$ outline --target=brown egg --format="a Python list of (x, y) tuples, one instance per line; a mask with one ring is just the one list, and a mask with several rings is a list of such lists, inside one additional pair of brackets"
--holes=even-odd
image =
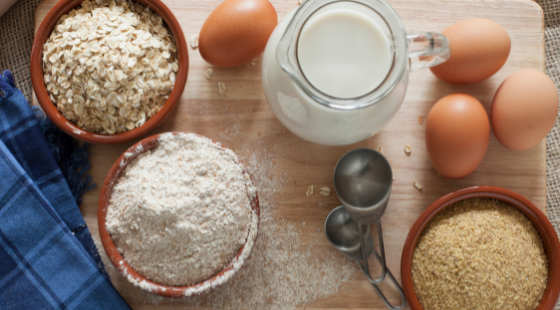
[(451, 83), (458, 84), (465, 84), (478, 82), (488, 78), (494, 74), (505, 64), (510, 52), (511, 43), (510, 38), (505, 29), (498, 24), (490, 20), (484, 19), (468, 19), (456, 23), (445, 29), (442, 33), (446, 35), (449, 40), (451, 51), (450, 58), (442, 64), (431, 68), (432, 73), (441, 80)]
[(266, 0), (226, 0), (217, 7), (208, 17), (203, 25), (199, 35), (199, 51), (204, 60), (213, 65), (221, 67), (231, 67), (240, 65), (251, 61), (263, 52), (266, 46), (268, 39), (278, 23), (276, 11), (270, 2)]
[(438, 173), (447, 178), (462, 178), (472, 173), (481, 162), (486, 152), (489, 140), (490, 126), (487, 114), (481, 103), (475, 98), (467, 94), (457, 93), (448, 95), (440, 99), (432, 108), (426, 120), (425, 136), (427, 148), (431, 162)]
[(499, 142), (506, 147), (513, 150), (525, 150), (534, 146), (544, 139), (554, 125), (559, 110), (559, 96), (554, 82), (545, 74), (540, 71), (532, 69), (524, 69), (516, 72), (509, 76), (499, 87), (494, 96), (491, 108), (491, 122), (494, 133)]

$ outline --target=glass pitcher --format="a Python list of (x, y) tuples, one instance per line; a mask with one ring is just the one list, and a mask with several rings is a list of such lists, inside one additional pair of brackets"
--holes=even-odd
[[(262, 82), (266, 97), (276, 116), (288, 129), (305, 140), (324, 145), (346, 145), (364, 140), (379, 132), (386, 123), (394, 116), (404, 100), (407, 87), (409, 71), (435, 66), (447, 60), (450, 54), (447, 38), (442, 34), (433, 32), (410, 34), (406, 34), (402, 21), (392, 7), (383, 0), (307, 0), (283, 19), (276, 28), (269, 39), (263, 56), (262, 75)], [(387, 75), (374, 89), (358, 97), (346, 98), (329, 95), (316, 87), (306, 78), (299, 61), (297, 48), (301, 33), (307, 21), (317, 13), (327, 10), (337, 10), (341, 7), (345, 10), (356, 10), (366, 15), (380, 27), (382, 35), (389, 40), (390, 55)]]

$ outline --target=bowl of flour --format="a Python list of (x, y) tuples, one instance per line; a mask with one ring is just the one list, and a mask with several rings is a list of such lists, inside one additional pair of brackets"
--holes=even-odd
[(212, 140), (196, 134), (173, 132), (148, 137), (129, 148), (114, 164), (108, 174), (102, 187), (98, 211), (99, 230), (103, 245), (111, 261), (128, 280), (135, 285), (156, 294), (169, 297), (185, 297), (206, 293), (229, 280), (247, 259), (256, 240), (259, 223), (259, 206), (257, 192), (250, 176), (233, 151)]

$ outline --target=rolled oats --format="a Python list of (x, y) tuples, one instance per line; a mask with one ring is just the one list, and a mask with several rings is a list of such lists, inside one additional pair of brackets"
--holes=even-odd
[(309, 185), (307, 189), (306, 194), (307, 197), (311, 197), (313, 195), (313, 191), (314, 187), (313, 185)]
[(320, 190), (320, 194), (324, 196), (330, 196), (331, 194), (331, 189), (328, 187), (321, 187)]
[(410, 155), (411, 153), (411, 149), (410, 145), (406, 144), (405, 143), (404, 150), (404, 151), (406, 155)]
[(218, 90), (220, 94), (224, 96), (225, 94), (227, 89), (226, 88), (225, 84), (222, 82), (218, 82)]
[(61, 17), (43, 48), (43, 68), (45, 85), (52, 101), (66, 118), (85, 130), (106, 134), (112, 134), (124, 132), (140, 126), (159, 111), (165, 103), (174, 86), (178, 69), (177, 48), (173, 37), (161, 18), (148, 8), (130, 0), (85, 0), (81, 5)]
[(198, 44), (199, 36), (197, 35), (193, 35), (192, 37), (191, 35), (190, 42), (191, 48), (195, 49), (198, 48)]
[(209, 80), (213, 74), (213, 70), (211, 69), (209, 69), (205, 71), (205, 77)]

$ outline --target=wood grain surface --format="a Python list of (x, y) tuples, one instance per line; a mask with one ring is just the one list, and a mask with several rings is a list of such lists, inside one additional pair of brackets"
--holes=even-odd
[[(273, 160), (273, 175), (287, 179), (280, 194), (274, 197), (275, 208), (287, 221), (300, 225), (302, 245), (326, 251), (330, 246), (322, 231), (324, 220), (329, 211), (340, 204), (335, 194), (325, 198), (318, 194), (318, 188), (324, 186), (333, 188), (332, 175), (335, 164), (345, 152), (358, 147), (382, 147), (394, 170), (395, 178), (391, 199), (383, 221), (388, 266), (399, 279), (401, 251), (408, 231), (423, 210), (439, 197), (454, 190), (475, 185), (492, 185), (506, 188), (526, 196), (544, 212), (546, 207), (546, 182), (545, 141), (528, 151), (514, 152), (502, 147), (492, 134), (487, 154), (481, 165), (472, 175), (460, 180), (450, 180), (439, 177), (430, 164), (424, 141), (424, 127), (417, 118), (427, 116), (432, 105), (442, 96), (455, 92), (464, 92), (475, 96), (488, 109), (495, 90), (508, 75), (523, 68), (532, 68), (544, 71), (544, 51), (543, 14), (538, 4), (528, 0), (503, 1), (499, 0), (481, 1), (459, 0), (442, 1), (434, 0), (390, 0), (403, 20), (408, 32), (425, 31), (441, 31), (453, 23), (468, 18), (488, 18), (502, 25), (509, 33), (512, 43), (511, 54), (506, 64), (496, 75), (482, 82), (464, 86), (451, 85), (437, 80), (428, 69), (412, 73), (405, 101), (395, 118), (377, 135), (361, 143), (343, 147), (327, 147), (309, 143), (292, 134), (279, 123), (266, 102), (261, 85), (260, 56), (254, 65), (249, 64), (229, 69), (216, 68), (210, 81), (204, 77), (205, 70), (213, 67), (203, 61), (198, 51), (189, 47), (190, 69), (187, 84), (180, 103), (174, 113), (151, 134), (169, 131), (195, 132), (221, 142), (239, 154), (242, 161), (246, 162), (253, 153), (258, 160)], [(100, 187), (109, 169), (118, 156), (136, 141), (113, 146), (93, 145), (90, 150), (92, 166), (91, 173), (98, 187), (86, 194), (80, 208), (94, 237), (98, 242), (97, 209)], [(337, 294), (304, 306), (310, 309), (386, 309), (362, 275), (356, 274), (351, 282), (344, 284)], [(162, 0), (173, 11), (180, 23), (187, 38), (198, 33), (205, 19), (221, 0)], [(176, 300), (161, 300), (155, 305), (149, 299), (139, 298), (140, 292), (118, 274), (113, 274), (112, 279), (115, 286), (134, 309), (184, 309), (184, 302)], [(272, 0), (280, 19), (297, 6), (297, 0)], [(37, 25), (58, 0), (47, 0), (40, 5), (36, 13)], [(217, 84), (221, 80), (227, 87), (226, 97), (220, 97)], [(315, 185), (315, 195), (309, 198), (304, 195), (309, 184)], [(408, 156), (402, 151), (405, 144), (412, 146), (412, 154)], [(423, 192), (413, 187), (414, 180), (423, 185)]]

